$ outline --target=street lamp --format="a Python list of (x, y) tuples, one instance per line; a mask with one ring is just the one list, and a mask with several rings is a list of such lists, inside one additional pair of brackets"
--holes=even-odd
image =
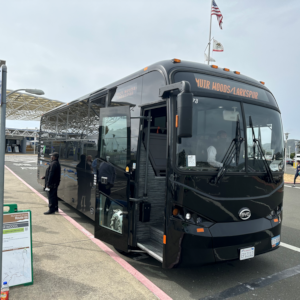
[(37, 89), (18, 89), (16, 90), (15, 90), (6, 95), (6, 97), (8, 97), (15, 93), (19, 91), (24, 91), (31, 94), (40, 95), (44, 95), (44, 91)]
[[(1, 84), (0, 86), (1, 90), (0, 109), (0, 254), (2, 253), (3, 245), (2, 246), (3, 240), (3, 216), (4, 194), (4, 174), (5, 152), (5, 138), (6, 116), (6, 108), (7, 98), (13, 94), (19, 91), (23, 90), (26, 92), (37, 95), (42, 95), (45, 93), (41, 90), (33, 89), (21, 89), (15, 90), (6, 95), (7, 69), (6, 65), (1, 65), (1, 76), (0, 80)], [(2, 286), (2, 255), (0, 255), (0, 283)]]
[(294, 164), (294, 168), (296, 168), (297, 162), (297, 143), (299, 142), (295, 141), (295, 154), (294, 159), (295, 157)]
[(284, 170), (286, 173), (286, 162), (287, 156), (286, 158), (287, 148), (287, 144), (289, 133), (285, 133), (286, 140), (285, 143), (285, 147), (284, 151), (285, 155), (284, 153), (285, 158), (284, 163)]

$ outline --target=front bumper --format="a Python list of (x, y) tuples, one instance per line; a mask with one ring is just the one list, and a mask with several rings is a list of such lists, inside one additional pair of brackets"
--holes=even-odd
[[(178, 237), (178, 231), (181, 231), (181, 238), (179, 242), (178, 254), (180, 257), (176, 265), (181, 266), (194, 266), (230, 260), (235, 260), (239, 259), (240, 249), (251, 247), (255, 247), (255, 256), (274, 250), (279, 247), (272, 247), (271, 239), (276, 236), (280, 235), (281, 231), (281, 223), (263, 218), (255, 220), (227, 223), (217, 223), (209, 228), (204, 228), (204, 232), (196, 232), (200, 226), (183, 224), (176, 221), (172, 222), (171, 228), (168, 233), (168, 239), (172, 241), (172, 235)], [(171, 267), (169, 263), (170, 259), (166, 256), (165, 267)], [(168, 250), (164, 253), (168, 256)], [(166, 250), (170, 249), (168, 245)], [(175, 241), (173, 238), (173, 246)]]

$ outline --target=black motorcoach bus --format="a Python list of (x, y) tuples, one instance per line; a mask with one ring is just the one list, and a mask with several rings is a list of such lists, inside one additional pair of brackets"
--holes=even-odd
[(275, 98), (263, 83), (227, 69), (175, 59), (154, 64), (123, 79), (53, 110), (41, 117), (38, 178), (45, 174), (50, 152), (59, 152), (62, 172), (59, 197), (95, 221), (95, 237), (114, 246), (118, 250), (126, 252), (143, 250), (161, 262), (164, 268), (187, 265), (199, 265), (227, 260), (246, 259), (277, 249), (280, 243), (283, 196), (283, 160), (284, 156), (283, 135), (280, 111)]

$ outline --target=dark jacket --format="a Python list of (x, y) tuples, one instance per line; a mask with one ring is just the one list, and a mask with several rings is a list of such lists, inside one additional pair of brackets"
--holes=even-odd
[(92, 172), (92, 168), (85, 160), (81, 160), (79, 164), (76, 167), (77, 177), (78, 181), (78, 185), (90, 185), (93, 181), (94, 176)]
[(98, 170), (98, 180), (101, 184), (101, 177), (107, 177), (107, 182), (112, 186), (113, 186), (115, 182), (116, 176), (115, 168), (109, 163), (105, 162), (102, 162)]
[(55, 161), (52, 161), (46, 171), (45, 178), (45, 186), (50, 188), (56, 188), (59, 186), (61, 177), (61, 169), (60, 164), (58, 160), (53, 160)]

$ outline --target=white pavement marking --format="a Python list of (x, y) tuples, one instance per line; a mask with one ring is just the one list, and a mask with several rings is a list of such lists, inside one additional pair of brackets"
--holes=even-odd
[(293, 250), (297, 252), (300, 252), (300, 248), (293, 246), (282, 242), (281, 241), (280, 246), (282, 246), (289, 249)]
[(287, 185), (283, 185), (286, 187), (288, 187), (296, 189), (300, 189), (300, 187), (295, 187)]

